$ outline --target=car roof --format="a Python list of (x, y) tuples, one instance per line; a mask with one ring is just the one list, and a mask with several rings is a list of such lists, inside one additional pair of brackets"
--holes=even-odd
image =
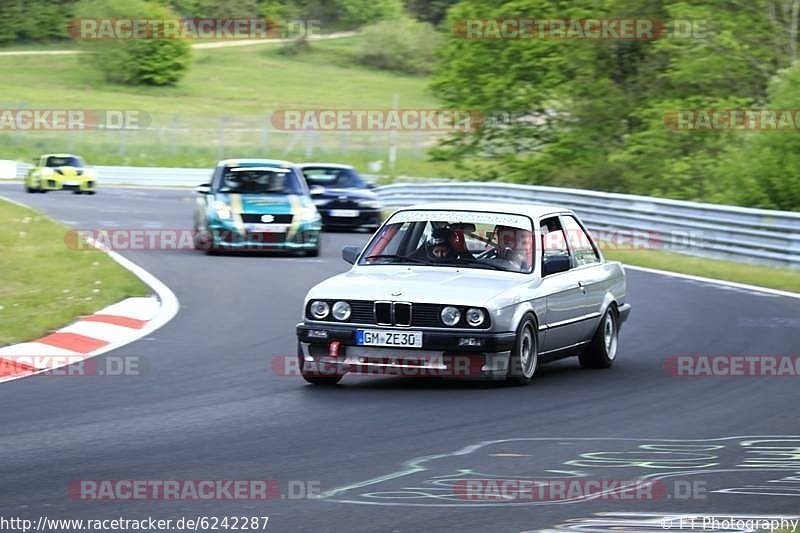
[(72, 157), (79, 158), (81, 157), (73, 154), (59, 153), (51, 153), (49, 154), (44, 154), (40, 157), (56, 157), (63, 158)]
[(240, 167), (235, 167), (235, 166), (230, 169), (233, 172), (240, 172), (259, 171), (272, 172), (276, 173), (281, 172), (286, 172), (287, 170), (286, 168), (276, 167), (260, 167), (256, 166)]
[(334, 163), (323, 163), (310, 162), (303, 163), (296, 165), (301, 168), (310, 167), (332, 168), (341, 169), (353, 169), (354, 167), (350, 165)]
[(412, 210), (460, 210), (509, 214), (525, 215), (535, 219), (562, 213), (573, 213), (570, 209), (552, 205), (542, 204), (485, 202), (433, 202), (429, 203), (417, 204), (400, 209), (401, 211)]
[(287, 167), (296, 166), (291, 161), (262, 158), (237, 158), (235, 159), (227, 159), (219, 161), (217, 165), (232, 166), (237, 166), (241, 164), (254, 164), (252, 163), (267, 165), (277, 165)]

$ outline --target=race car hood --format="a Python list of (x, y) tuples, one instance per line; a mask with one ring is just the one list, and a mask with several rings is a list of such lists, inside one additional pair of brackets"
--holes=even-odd
[(231, 210), (234, 214), (296, 214), (296, 210), (313, 205), (305, 196), (282, 194), (249, 194), (227, 193), (216, 193), (215, 199), (225, 203), (230, 206)]
[(71, 166), (61, 166), (59, 167), (50, 167), (56, 175), (60, 175), (66, 177), (76, 177), (84, 175), (84, 170), (85, 169)]
[(428, 303), (446, 303), (456, 305), (486, 305), (490, 300), (519, 285), (526, 282), (527, 275), (481, 269), (398, 265), (373, 265), (354, 269), (328, 279), (318, 284), (309, 291), (308, 299), (388, 300)]

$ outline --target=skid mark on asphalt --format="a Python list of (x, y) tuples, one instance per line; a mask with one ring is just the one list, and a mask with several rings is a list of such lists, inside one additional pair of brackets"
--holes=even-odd
[(796, 473), (800, 468), (800, 436), (743, 436), (708, 439), (585, 438), (515, 438), (477, 443), (453, 452), (419, 457), (405, 462), (401, 469), (323, 492), (322, 496), (329, 501), (370, 505), (448, 507), (534, 506), (572, 504), (594, 500), (625, 500), (617, 497), (624, 486), (602, 492), (580, 493), (555, 499), (518, 498), (478, 499), (466, 498), (457, 488), (472, 480), (617, 480), (658, 482), (674, 490), (653, 500), (686, 499), (677, 492), (678, 480), (690, 480), (702, 484), (702, 493), (715, 501), (734, 495), (758, 495), (786, 503), (786, 498), (800, 497), (800, 485)]

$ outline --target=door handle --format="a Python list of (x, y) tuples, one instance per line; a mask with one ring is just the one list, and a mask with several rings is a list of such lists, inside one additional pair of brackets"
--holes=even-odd
[(579, 281), (578, 284), (579, 289), (580, 287), (581, 292), (585, 294), (586, 290), (586, 287), (584, 282), (583, 281)]

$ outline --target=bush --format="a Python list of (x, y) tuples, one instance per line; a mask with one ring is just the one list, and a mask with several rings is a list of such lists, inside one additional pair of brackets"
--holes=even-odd
[(436, 51), (441, 41), (441, 36), (430, 24), (415, 21), (406, 17), (401, 17), (383, 21), (365, 27), (363, 31), (363, 38), (356, 53), (357, 59), (361, 64), (387, 70), (398, 71), (413, 74), (428, 74), (434, 70), (436, 62)]
[(0, 43), (5, 43), (17, 41), (34, 41), (54, 39), (67, 39), (67, 34), (65, 21), (71, 19), (74, 6), (74, 0), (62, 0), (58, 1), (48, 0), (2, 0), (0, 4)]
[[(86, 40), (80, 41), (83, 48), (93, 54), (91, 62), (95, 67), (101, 70), (107, 80), (111, 82), (130, 85), (174, 85), (185, 75), (191, 60), (191, 46), (185, 39), (110, 39), (108, 40)], [(176, 18), (175, 14), (167, 8), (144, 0), (81, 0), (77, 7), (77, 18), (160, 19)]]

